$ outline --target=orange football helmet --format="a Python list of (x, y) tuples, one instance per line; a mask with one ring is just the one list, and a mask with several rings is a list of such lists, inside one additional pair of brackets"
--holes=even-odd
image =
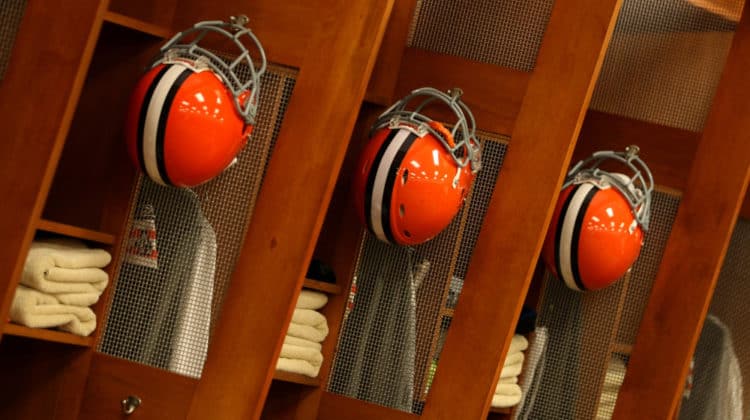
[[(638, 146), (630, 146), (623, 152), (600, 151), (575, 165), (569, 173), (560, 195), (543, 245), (542, 256), (547, 268), (570, 288), (577, 291), (596, 290), (609, 286), (623, 276), (637, 259), (643, 242), (644, 232), (648, 229), (653, 183), (652, 175), (648, 167), (638, 156)], [(633, 172), (631, 176), (601, 169), (600, 165), (608, 160), (618, 162)]]
[[(361, 153), (354, 180), (354, 200), (360, 219), (377, 238), (388, 243), (402, 245), (416, 245), (431, 239), (447, 227), (461, 206), (481, 165), (479, 142), (476, 138), (474, 117), (468, 107), (459, 99), (462, 92), (458, 88), (448, 94), (432, 88), (422, 88), (413, 91), (381, 114), (371, 129), (369, 142)], [(444, 105), (457, 117), (451, 130), (423, 114), (428, 105)], [(417, 103), (415, 110), (406, 110), (413, 101)]]
[[(246, 143), (254, 125), (260, 88), (260, 77), (265, 72), (266, 62), (264, 50), (255, 35), (245, 25), (248, 19), (243, 16), (227, 22), (211, 21), (197, 23), (191, 28), (178, 34), (163, 46), (150, 68), (139, 80), (131, 97), (126, 122), (125, 136), (131, 158), (141, 171), (159, 184), (186, 187), (194, 186), (212, 179), (229, 166)], [(227, 61), (197, 44), (210, 34), (216, 34), (231, 39), (240, 53)], [(248, 40), (255, 46), (261, 64), (254, 63), (246, 44)], [(241, 77), (238, 73), (240, 68), (250, 75)]]

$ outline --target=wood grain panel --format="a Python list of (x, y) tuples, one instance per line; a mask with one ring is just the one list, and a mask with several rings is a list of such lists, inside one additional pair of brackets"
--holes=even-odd
[(123, 417), (120, 402), (130, 394), (141, 398), (142, 404), (131, 417), (139, 419), (185, 419), (196, 386), (197, 380), (148, 366), (113, 357), (96, 352), (91, 363), (91, 368), (79, 420), (119, 419)]
[(750, 81), (747, 77), (750, 68), (750, 8), (745, 8), (700, 142), (697, 149), (677, 215), (659, 269), (631, 356), (626, 377), (620, 392), (614, 415), (614, 419), (649, 418), (672, 418), (681, 395), (690, 358), (697, 342), (742, 200), (745, 196), (750, 175), (750, 119), (746, 118), (745, 111), (750, 91)]
[[(272, 387), (263, 412), (263, 418), (273, 419), (280, 418), (293, 418), (303, 420), (317, 417), (320, 400), (327, 386), (327, 381), (333, 365), (333, 359), (346, 305), (349, 298), (349, 291), (356, 266), (357, 250), (360, 243), (363, 230), (351, 203), (351, 175), (354, 171), (361, 149), (367, 142), (370, 127), (383, 108), (369, 103), (363, 103), (340, 172), (316, 246), (314, 256), (330, 265), (337, 277), (337, 287), (341, 287), (342, 292), (331, 296), (323, 310), (329, 325), (329, 334), (322, 347), (324, 361), (320, 371), (321, 385), (314, 389)], [(295, 397), (280, 393), (299, 394)], [(304, 286), (308, 285), (307, 279)]]
[(472, 258), (465, 282), (466, 286), (459, 301), (424, 412), (424, 417), (432, 419), (486, 418), (492, 396), (536, 263), (556, 199), (576, 141), (620, 6), (620, 0), (611, 0), (592, 3), (585, 0), (568, 0), (555, 3), (539, 53), (535, 70), (531, 78), (511, 136), (511, 141)]
[[(321, 386), (313, 390), (296, 388), (271, 389), (262, 417), (267, 419), (284, 418), (307, 419), (316, 418), (321, 398), (327, 386), (328, 377), (333, 365), (333, 358), (342, 324), (344, 312), (349, 296), (349, 290), (356, 266), (357, 251), (363, 232), (360, 222), (351, 205), (351, 181), (361, 149), (367, 142), (370, 127), (383, 108), (369, 103), (364, 103), (360, 110), (339, 175), (313, 255), (317, 258), (329, 264), (334, 272), (342, 293), (330, 296), (323, 312), (328, 322), (329, 331), (328, 336), (323, 344), (323, 364), (320, 370)], [(296, 394), (296, 399), (289, 395), (278, 395), (282, 392)], [(278, 402), (291, 400), (287, 405)]]
[(86, 348), (19, 337), (6, 336), (0, 344), (0, 371), (2, 375), (0, 382), (0, 419), (24, 419), (77, 420), (92, 352)]
[(88, 241), (90, 241), (105, 245), (111, 245), (115, 243), (116, 237), (113, 235), (97, 231), (81, 228), (77, 226), (69, 225), (43, 219), (39, 219), (37, 226), (38, 230), (58, 235), (62, 235)]
[[(172, 24), (177, 6), (179, 0), (161, 0), (157, 1), (151, 0), (110, 0), (109, 10), (116, 13), (143, 21), (153, 25), (170, 28)], [(219, 16), (214, 19), (220, 19)]]
[(128, 203), (135, 178), (135, 169), (127, 154), (123, 134), (125, 117), (130, 96), (135, 85), (163, 41), (148, 35), (107, 22), (102, 29), (97, 46), (71, 127), (44, 210), (44, 215), (46, 219), (104, 232), (113, 235), (119, 235), (125, 221), (129, 207)]
[[(209, 352), (204, 373), (191, 407), (190, 418), (201, 419), (217, 416), (225, 418), (258, 418), (271, 381), (286, 327), (291, 319), (292, 310), (299, 293), (354, 124), (394, 0), (371, 0), (356, 2), (336, 0), (316, 5), (326, 13), (320, 19), (303, 64), (260, 192)], [(310, 118), (311, 110), (315, 110), (315, 118)]]
[[(261, 415), (261, 419), (277, 420), (313, 419), (317, 418), (317, 410), (319, 398), (316, 394), (321, 392), (318, 386), (314, 387), (310, 386), (287, 382), (274, 380), (272, 384)], [(308, 412), (308, 406), (313, 410)]]
[(165, 26), (156, 25), (148, 22), (118, 13), (110, 11), (107, 11), (104, 16), (105, 21), (135, 30), (159, 38), (165, 39), (170, 38), (173, 34), (171, 29)]
[(0, 168), (0, 194), (3, 198), (3, 206), (0, 212), (0, 235), (4, 238), (0, 254), (0, 318), (5, 319), (38, 219), (54, 173), (99, 31), (106, 3), (99, 0), (83, 0), (71, 3), (63, 0), (50, 0), (43, 2), (29, 2), (16, 39), (15, 46), (6, 74), (0, 85), (0, 124), (3, 128), (3, 139), (0, 143), (0, 155), (4, 161)]
[[(458, 57), (439, 54), (414, 48), (407, 48), (404, 54), (396, 90), (396, 97), (401, 97), (416, 88), (429, 86), (442, 90), (458, 87), (465, 91), (462, 99), (471, 109), (477, 121), (478, 127), (485, 131), (506, 135), (511, 133), (525, 93), (530, 74), (511, 69), (473, 61)], [(452, 121), (456, 118), (451, 114), (445, 114), (446, 121)], [(443, 116), (436, 112), (435, 117)]]
[[(420, 418), (419, 416), (359, 400), (346, 397), (324, 391), (321, 401), (319, 414), (317, 418), (321, 420), (349, 420), (355, 418), (359, 420), (414, 420)], [(459, 417), (468, 419), (470, 417)]]
[(683, 190), (686, 186), (686, 181), (700, 138), (700, 134), (692, 131), (669, 127), (643, 121), (590, 110), (586, 116), (573, 156), (572, 163), (587, 157), (597, 150), (612, 150), (621, 151), (631, 144), (637, 144), (641, 150), (640, 155), (649, 166), (657, 184), (677, 190)]
[(365, 98), (369, 102), (389, 107), (394, 100), (394, 93), (399, 74), (399, 70), (406, 47), (409, 30), (413, 17), (417, 0), (397, 0), (395, 4), (383, 38), (382, 46), (378, 55), (368, 87)]
[(50, 329), (36, 328), (32, 328), (21, 325), (6, 323), (2, 330), (3, 334), (29, 338), (43, 341), (68, 344), (76, 346), (91, 347), (95, 341), (90, 337), (83, 337), (69, 333)]
[[(311, 47), (310, 42), (316, 35), (320, 23), (331, 11), (327, 0), (317, 1), (293, 0), (257, 0), (253, 1), (235, 0), (226, 0), (219, 2), (200, 0), (181, 0), (175, 16), (174, 27), (176, 31), (185, 29), (202, 20), (225, 20), (234, 15), (245, 14), (249, 19), (248, 25), (259, 39), (264, 48), (269, 61), (278, 64), (299, 68)], [(326, 62), (333, 51), (326, 47), (315, 51), (319, 61)], [(341, 20), (328, 20), (331, 31), (342, 26)]]

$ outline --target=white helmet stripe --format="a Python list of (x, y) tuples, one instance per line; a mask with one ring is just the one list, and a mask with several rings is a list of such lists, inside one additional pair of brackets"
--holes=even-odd
[(383, 209), (383, 200), (385, 192), (386, 181), (391, 170), (396, 156), (403, 143), (408, 139), (411, 132), (404, 129), (400, 129), (393, 139), (386, 147), (385, 152), (377, 168), (373, 168), (370, 170), (376, 170), (376, 177), (373, 185), (370, 214), (373, 231), (378, 238), (383, 241), (389, 242), (383, 229), (390, 229), (390, 226), (384, 227), (382, 223), (382, 211), (389, 211), (389, 209)]
[(561, 219), (562, 227), (559, 239), (559, 255), (556, 256), (559, 262), (561, 272), (559, 274), (568, 287), (574, 290), (583, 291), (576, 281), (573, 266), (575, 264), (572, 259), (574, 256), (573, 249), (578, 246), (578, 241), (574, 236), (575, 227), (581, 211), (586, 212), (584, 204), (589, 193), (595, 186), (589, 183), (585, 183), (580, 185), (572, 192), (573, 196), (570, 200), (567, 208), (562, 209)]
[(157, 83), (149, 103), (143, 105), (148, 107), (144, 124), (143, 137), (143, 160), (147, 173), (152, 180), (162, 185), (166, 185), (160, 173), (157, 161), (157, 142), (159, 123), (165, 101), (172, 86), (185, 68), (181, 66), (172, 65)]

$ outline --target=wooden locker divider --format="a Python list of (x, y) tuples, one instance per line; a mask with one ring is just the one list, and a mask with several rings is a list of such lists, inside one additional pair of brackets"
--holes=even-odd
[(38, 338), (32, 339), (24, 337), (6, 336), (0, 346), (0, 370), (3, 380), (0, 384), (0, 418), (17, 420), (36, 419), (77, 420), (83, 391), (86, 381), (93, 352), (90, 348), (67, 345)]
[(240, 13), (245, 14), (249, 19), (248, 25), (262, 43), (269, 62), (301, 69), (309, 52), (318, 55), (318, 60), (323, 60), (326, 49), (311, 52), (309, 44), (320, 22), (324, 19), (335, 28), (340, 23), (327, 17), (330, 11), (329, 0), (311, 1), (264, 1), (225, 0), (219, 1), (191, 0), (179, 0), (179, 6), (176, 11), (173, 24), (174, 28), (186, 28), (201, 20), (227, 19), (231, 16)]
[(134, 363), (123, 359), (96, 352), (93, 356), (85, 394), (87, 398), (83, 402), (79, 419), (90, 419), (95, 420), (124, 418), (120, 404), (121, 400), (129, 395), (137, 395), (142, 401), (142, 406), (132, 417), (140, 419), (185, 419), (198, 380), (153, 367)]
[(80, 234), (94, 240), (110, 240), (94, 232), (75, 230), (75, 226), (48, 223), (40, 218), (73, 117), (100, 29), (107, 2), (99, 0), (84, 0), (73, 3), (51, 0), (46, 2), (28, 2), (16, 40), (9, 67), (4, 79), (0, 84), (0, 122), (4, 128), (3, 140), (0, 144), (0, 154), (5, 158), (0, 173), (5, 181), (0, 185), (5, 212), (0, 227), (4, 240), (0, 260), (0, 316), (4, 338), (0, 344), (0, 368), (6, 381), (0, 384), (1, 403), (0, 418), (32, 418), (77, 419), (79, 407), (91, 357), (93, 340), (55, 331), (37, 330), (8, 323), (8, 311), (19, 280), (30, 244), (38, 228), (47, 231), (62, 230), (69, 234)]
[(698, 340), (742, 201), (746, 194), (750, 170), (750, 122), (746, 115), (747, 99), (750, 95), (750, 80), (746, 77), (750, 69), (750, 7), (745, 7), (743, 11), (704, 131), (697, 149), (678, 211), (640, 327), (627, 372), (615, 409), (614, 419), (649, 418), (673, 418), (680, 398), (692, 353)]
[[(475, 248), (462, 292), (423, 414), (427, 418), (483, 418), (487, 416), (492, 396), (531, 277), (535, 269), (544, 236), (564, 176), (619, 12), (621, 0), (608, 0), (592, 4), (584, 0), (555, 1), (533, 73), (512, 132), (510, 145)], [(460, 402), (455, 395), (463, 395)]]
[(379, 405), (351, 398), (328, 392), (324, 392), (321, 402), (318, 419), (323, 420), (348, 420), (356, 418), (358, 420), (415, 420), (420, 418), (420, 416), (393, 409)]
[[(272, 419), (308, 419), (317, 417), (320, 403), (327, 385), (339, 334), (341, 328), (356, 264), (356, 252), (361, 240), (362, 230), (350, 203), (350, 179), (347, 175), (353, 172), (360, 151), (366, 142), (370, 127), (383, 108), (377, 105), (365, 102), (361, 107), (338, 178), (313, 255), (317, 258), (328, 263), (336, 274), (337, 286), (341, 289), (340, 293), (329, 296), (329, 300), (323, 311), (329, 326), (329, 334), (322, 346), (323, 362), (318, 377), (319, 383), (313, 388), (304, 389), (285, 387), (273, 387), (264, 407), (263, 418)], [(281, 393), (298, 394), (298, 398), (294, 399)], [(304, 287), (309, 283), (306, 279)]]
[[(322, 9), (316, 23), (316, 36), (310, 40), (292, 98), (255, 208), (212, 342), (203, 375), (191, 405), (189, 418), (202, 419), (217, 415), (230, 418), (255, 418), (259, 416), (270, 385), (284, 335), (313, 250), (356, 117), (352, 111), (361, 104), (393, 2), (372, 0), (353, 3), (339, 0)], [(244, 320), (243, 328), (237, 329), (235, 320)], [(256, 350), (248, 357), (247, 348)], [(294, 141), (301, 138), (312, 140), (305, 142)], [(254, 282), (241, 281), (253, 277)], [(325, 94), (316, 94), (323, 87)], [(310, 118), (312, 110), (318, 111)]]
[[(500, 66), (472, 61), (459, 57), (435, 53), (415, 48), (407, 48), (404, 53), (396, 89), (397, 98), (403, 96), (413, 89), (428, 86), (443, 90), (460, 87), (464, 93), (462, 99), (471, 109), (480, 128), (484, 131), (510, 136), (526, 91), (531, 73)], [(434, 115), (439, 116), (442, 109), (438, 109)], [(446, 115), (449, 121), (453, 116)]]
[(413, 15), (417, 4), (417, 0), (399, 0), (394, 3), (393, 8), (376, 62), (372, 72), (366, 93), (365, 100), (371, 103), (389, 107), (394, 100), (395, 90), (399, 75), (397, 71), (401, 66), (407, 42)]
[[(58, 0), (50, 3), (29, 2), (17, 37), (10, 64), (0, 87), (0, 120), (4, 133), (0, 148), (0, 154), (6, 159), (0, 167), (1, 179), (13, 181), (2, 183), (0, 193), (4, 198), (5, 215), (0, 222), (0, 231), (6, 244), (0, 253), (0, 319), (6, 319), (16, 286), (48, 192), (78, 100), (88, 65), (92, 57), (106, 3), (99, 0), (83, 0), (72, 5)], [(58, 16), (57, 11), (66, 8), (69, 12)], [(50, 38), (55, 38), (54, 49), (51, 49)]]
[(647, 163), (658, 185), (681, 191), (686, 187), (686, 180), (700, 137), (700, 133), (595, 111), (589, 110), (587, 114), (571, 161), (577, 161), (587, 157), (597, 150), (610, 150), (621, 151), (631, 144), (637, 144), (640, 149), (640, 155)]

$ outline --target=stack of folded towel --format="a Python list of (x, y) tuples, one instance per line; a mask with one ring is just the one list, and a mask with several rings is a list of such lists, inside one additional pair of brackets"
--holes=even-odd
[(97, 302), (108, 283), (108, 275), (102, 268), (110, 263), (111, 255), (104, 250), (87, 248), (85, 244), (74, 239), (54, 238), (56, 239), (35, 240), (32, 244), (25, 263), (19, 286), (16, 290), (10, 310), (10, 318), (12, 322), (35, 328), (48, 328), (55, 327), (77, 335), (88, 336), (96, 327), (95, 313), (88, 307)]
[(277, 362), (277, 370), (301, 374), (311, 377), (317, 377), (323, 360), (322, 351), (322, 343), (329, 331), (326, 318), (318, 310), (324, 307), (328, 299), (325, 294), (308, 290), (302, 290), (298, 300), (282, 347), (280, 356)]
[(520, 386), (518, 384), (518, 377), (522, 371), (524, 359), (524, 352), (528, 347), (528, 341), (524, 336), (517, 334), (512, 339), (510, 347), (503, 366), (499, 380), (496, 386), (491, 405), (493, 407), (501, 408), (512, 407), (516, 405), (521, 401), (522, 393)]

